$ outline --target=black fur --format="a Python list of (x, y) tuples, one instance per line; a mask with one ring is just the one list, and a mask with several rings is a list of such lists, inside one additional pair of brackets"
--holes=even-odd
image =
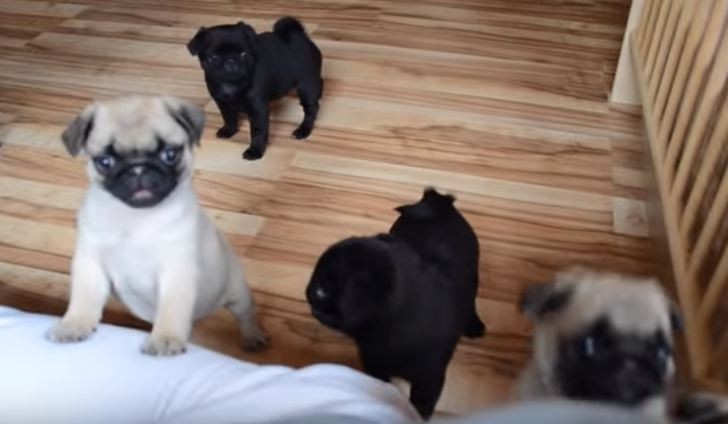
[(399, 208), (402, 214), (388, 234), (348, 239), (331, 246), (321, 257), (316, 265), (306, 294), (314, 316), (326, 325), (350, 335), (356, 342), (364, 370), (372, 376), (386, 381), (395, 376), (411, 382), (410, 401), (425, 419), (432, 415), (444, 384), (446, 369), (461, 335), (477, 336), (483, 334), (484, 326), (473, 309), (477, 286), (478, 246), (471, 228), (452, 204), (453, 198), (428, 190), (420, 203)]
[(143, 208), (155, 206), (167, 197), (176, 187), (183, 169), (180, 164), (184, 152), (182, 146), (173, 146), (166, 143), (162, 140), (158, 140), (157, 147), (154, 151), (144, 152), (135, 151), (129, 152), (118, 152), (110, 146), (105, 152), (92, 158), (95, 167), (103, 179), (103, 185), (111, 194), (128, 205), (135, 208)]
[(672, 357), (671, 341), (659, 329), (652, 335), (635, 334), (631, 335), (616, 332), (604, 317), (579, 334), (562, 339), (559, 344), (559, 353), (555, 376), (560, 389), (567, 398), (612, 403), (628, 406), (638, 405), (653, 396), (664, 394), (668, 384), (666, 373), (666, 368)]
[(294, 18), (284, 17), (275, 23), (273, 32), (256, 34), (253, 28), (243, 22), (200, 29), (187, 45), (189, 52), (198, 57), (205, 74), (205, 80), (209, 91), (221, 112), (225, 124), (216, 132), (219, 138), (231, 138), (238, 130), (240, 113), (249, 115), (251, 132), (251, 145), (244, 153), (244, 158), (251, 160), (262, 158), (267, 145), (269, 130), (269, 102), (283, 97), (295, 88), (304, 111), (304, 119), (292, 135), (297, 139), (305, 139), (311, 134), (318, 111), (323, 85), (321, 75), (322, 57), (320, 51), (307, 35), (301, 23)]
[(470, 337), (481, 337), (485, 332), (485, 326), (478, 316), (475, 304), (479, 282), (479, 245), (477, 237), (471, 226), (453, 205), (455, 198), (450, 195), (442, 195), (432, 188), (427, 188), (424, 192), (422, 199), (417, 203), (396, 208), (401, 215), (391, 228), (389, 233), (406, 241), (418, 252), (425, 262), (433, 264), (455, 284), (463, 289), (467, 296), (462, 296), (470, 303), (458, 305), (459, 310), (469, 311), (470, 318), (463, 330), (463, 335)]

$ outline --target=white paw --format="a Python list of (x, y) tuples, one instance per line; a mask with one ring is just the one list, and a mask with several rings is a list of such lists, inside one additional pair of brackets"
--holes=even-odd
[(148, 355), (157, 356), (174, 356), (186, 352), (186, 344), (185, 340), (169, 336), (152, 336), (150, 335), (143, 344), (142, 348), (142, 352)]
[(251, 352), (257, 352), (263, 350), (269, 346), (269, 337), (261, 330), (260, 330), (249, 335), (245, 334), (243, 336), (243, 346), (244, 350)]
[(47, 338), (52, 341), (58, 343), (70, 343), (84, 341), (97, 329), (95, 324), (84, 320), (70, 319), (63, 319), (52, 328), (47, 334)]

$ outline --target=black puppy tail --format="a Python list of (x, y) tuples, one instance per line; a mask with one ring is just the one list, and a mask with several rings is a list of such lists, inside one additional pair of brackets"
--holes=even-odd
[(400, 214), (415, 218), (425, 219), (434, 217), (443, 212), (452, 210), (455, 197), (451, 195), (444, 195), (437, 192), (435, 188), (429, 187), (424, 190), (422, 199), (417, 203), (409, 205), (406, 205), (395, 208)]
[(453, 204), (456, 199), (453, 195), (447, 194), (444, 195), (439, 193), (434, 187), (430, 186), (425, 189), (423, 195), (422, 201), (427, 202), (434, 205), (443, 206), (448, 206)]
[(273, 33), (284, 41), (289, 42), (293, 37), (297, 35), (301, 35), (306, 36), (305, 29), (301, 23), (296, 18), (290, 17), (284, 17), (278, 20), (274, 25), (273, 29)]

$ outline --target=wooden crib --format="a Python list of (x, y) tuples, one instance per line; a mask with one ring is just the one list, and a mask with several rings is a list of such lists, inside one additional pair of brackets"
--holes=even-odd
[(659, 219), (669, 252), (676, 293), (685, 316), (687, 351), (691, 377), (701, 384), (726, 389), (728, 378), (728, 206), (728, 35), (728, 0), (645, 0), (636, 29), (629, 34), (632, 56), (642, 101), (648, 142), (659, 200)]

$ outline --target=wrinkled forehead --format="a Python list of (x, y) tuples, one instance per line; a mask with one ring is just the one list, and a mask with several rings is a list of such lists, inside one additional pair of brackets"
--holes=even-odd
[[(615, 285), (607, 283), (602, 287), (582, 287), (577, 289), (569, 306), (559, 320), (559, 326), (562, 333), (567, 334), (574, 334), (592, 325), (601, 319), (605, 319), (616, 332), (623, 334), (650, 336), (661, 330), (666, 336), (671, 336), (670, 311), (668, 301), (660, 291), (656, 290), (645, 283), (635, 282)], [(629, 284), (635, 285), (630, 288)]]
[(223, 25), (215, 27), (209, 28), (208, 29), (205, 36), (205, 44), (209, 47), (214, 47), (216, 48), (225, 46), (225, 47), (241, 49), (244, 45), (245, 39), (243, 31), (236, 25)]
[(96, 155), (105, 151), (108, 146), (112, 146), (118, 153), (152, 151), (158, 148), (160, 141), (172, 145), (183, 145), (187, 140), (187, 135), (183, 128), (177, 123), (162, 103), (153, 101), (134, 102), (99, 105), (94, 115), (93, 127), (88, 139), (87, 148), (90, 155)]

